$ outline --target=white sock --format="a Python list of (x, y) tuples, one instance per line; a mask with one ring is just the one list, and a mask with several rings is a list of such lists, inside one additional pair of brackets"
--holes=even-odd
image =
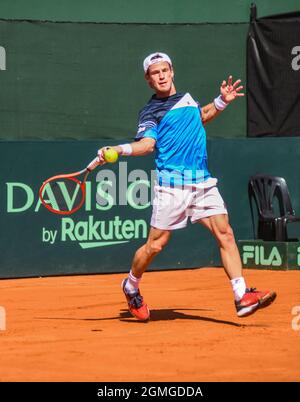
[(134, 293), (139, 287), (139, 285), (141, 278), (138, 278), (134, 276), (131, 270), (130, 271), (128, 277), (128, 282), (127, 280), (126, 285), (125, 287), (128, 293)]
[(231, 282), (235, 300), (237, 301), (241, 300), (241, 299), (245, 293), (246, 287), (245, 281), (243, 277), (237, 277), (239, 278), (235, 278), (230, 281)]

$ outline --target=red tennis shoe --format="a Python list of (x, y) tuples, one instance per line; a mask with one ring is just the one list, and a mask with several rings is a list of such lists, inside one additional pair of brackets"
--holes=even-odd
[(253, 313), (258, 309), (266, 307), (274, 301), (276, 297), (276, 293), (272, 291), (259, 291), (254, 288), (247, 288), (244, 295), (240, 301), (235, 301), (236, 310), (239, 317), (244, 317), (249, 315)]
[(136, 318), (141, 321), (145, 321), (149, 320), (150, 316), (150, 312), (148, 307), (140, 293), (139, 289), (137, 289), (134, 293), (130, 294), (127, 292), (125, 287), (128, 279), (127, 277), (126, 279), (124, 279), (121, 286), (126, 298), (128, 305), (129, 310), (132, 315)]

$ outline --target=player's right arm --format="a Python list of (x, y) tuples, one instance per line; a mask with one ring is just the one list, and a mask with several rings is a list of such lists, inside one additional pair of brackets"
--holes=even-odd
[[(156, 142), (153, 138), (145, 137), (138, 141), (128, 144), (131, 147), (132, 151), (130, 155), (133, 156), (139, 156), (146, 155), (153, 152), (155, 148), (155, 144)], [(112, 147), (118, 152), (119, 155), (123, 155), (123, 152), (122, 145), (120, 145)]]
[[(131, 156), (141, 156), (146, 155), (153, 152), (155, 148), (155, 144), (156, 142), (153, 138), (147, 137), (143, 137), (145, 138), (142, 138), (138, 141), (126, 144), (119, 145), (115, 146), (109, 146), (110, 149), (111, 148), (115, 149), (118, 154), (118, 155)], [(101, 164), (105, 163), (104, 159), (103, 152), (105, 148), (108, 148), (107, 146), (104, 147), (98, 150), (98, 155), (99, 163)]]
[[(157, 137), (157, 122), (150, 109), (148, 105), (139, 112), (139, 120), (137, 133), (135, 137), (135, 141), (131, 143), (124, 144), (118, 145), (113, 147), (119, 155), (128, 156), (141, 156), (146, 155), (154, 151)], [(98, 152), (99, 161), (103, 160), (103, 147)]]

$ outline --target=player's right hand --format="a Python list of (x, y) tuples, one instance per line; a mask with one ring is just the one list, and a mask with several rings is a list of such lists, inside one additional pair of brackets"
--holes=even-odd
[(99, 158), (98, 156), (92, 160), (87, 167), (88, 172), (89, 171), (92, 171), (97, 167), (100, 165)]
[(99, 165), (102, 165), (106, 163), (105, 159), (104, 158), (104, 150), (109, 147), (103, 147), (98, 150), (98, 155)]
[(91, 162), (90, 163), (87, 167), (88, 170), (91, 171), (95, 169), (97, 167), (103, 165), (108, 162), (105, 161), (103, 151), (106, 147), (102, 147), (104, 148), (99, 149), (97, 155), (97, 157)]

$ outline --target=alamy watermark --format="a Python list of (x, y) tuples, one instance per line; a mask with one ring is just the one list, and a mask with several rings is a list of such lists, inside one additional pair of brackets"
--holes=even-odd
[(296, 57), (293, 57), (292, 59), (291, 66), (294, 71), (296, 71), (300, 70), (300, 46), (294, 46), (292, 49), (291, 54)]
[[(212, 196), (218, 195), (214, 188), (217, 183), (217, 179), (205, 177), (205, 172), (200, 170), (192, 171), (187, 170), (174, 172), (166, 171), (147, 171), (140, 169), (131, 170), (127, 169), (127, 162), (119, 162), (114, 171), (107, 167), (99, 169), (96, 175), (91, 175), (85, 186), (83, 209), (88, 212), (94, 210), (107, 211), (116, 206), (128, 206), (137, 210), (144, 210), (150, 207), (162, 207), (167, 206), (186, 209), (190, 207), (200, 209), (205, 208), (206, 194), (211, 188), (213, 192)], [(26, 183), (20, 182), (6, 182), (7, 213), (20, 213), (30, 209), (38, 213), (42, 205), (41, 200), (37, 198), (36, 191)], [(77, 194), (82, 190), (79, 185), (70, 184), (65, 180), (57, 180), (58, 186), (53, 190), (52, 186), (45, 186), (43, 195), (44, 201), (58, 209), (62, 205), (71, 211), (78, 200)]]
[[(129, 205), (137, 209), (143, 209), (147, 208), (151, 205), (158, 206), (162, 206), (166, 203), (171, 206), (174, 201), (178, 208), (178, 195), (172, 196), (170, 191), (164, 191), (164, 198), (158, 194), (163, 191), (161, 187), (182, 190), (180, 197), (182, 204), (189, 205), (193, 200), (193, 204), (201, 206), (203, 202), (204, 186), (196, 185), (204, 181), (204, 176), (205, 172), (203, 170), (165, 171), (160, 171), (158, 175), (156, 170), (151, 170), (150, 173), (140, 169), (133, 170), (128, 173), (127, 166), (127, 162), (119, 162), (119, 169), (117, 174), (113, 171), (109, 169), (100, 169), (96, 177), (97, 186), (96, 197), (97, 205), (103, 210), (108, 209), (113, 205)], [(191, 192), (197, 192), (198, 197), (194, 196), (191, 201)]]
[(298, 331), (300, 330), (300, 306), (294, 306), (292, 309), (291, 314), (296, 316), (292, 319), (292, 321), (291, 325), (293, 330)]
[(6, 51), (4, 47), (2, 46), (0, 46), (0, 70), (5, 71), (6, 69)]
[(0, 331), (5, 331), (6, 329), (6, 311), (4, 307), (2, 306), (0, 306)]

